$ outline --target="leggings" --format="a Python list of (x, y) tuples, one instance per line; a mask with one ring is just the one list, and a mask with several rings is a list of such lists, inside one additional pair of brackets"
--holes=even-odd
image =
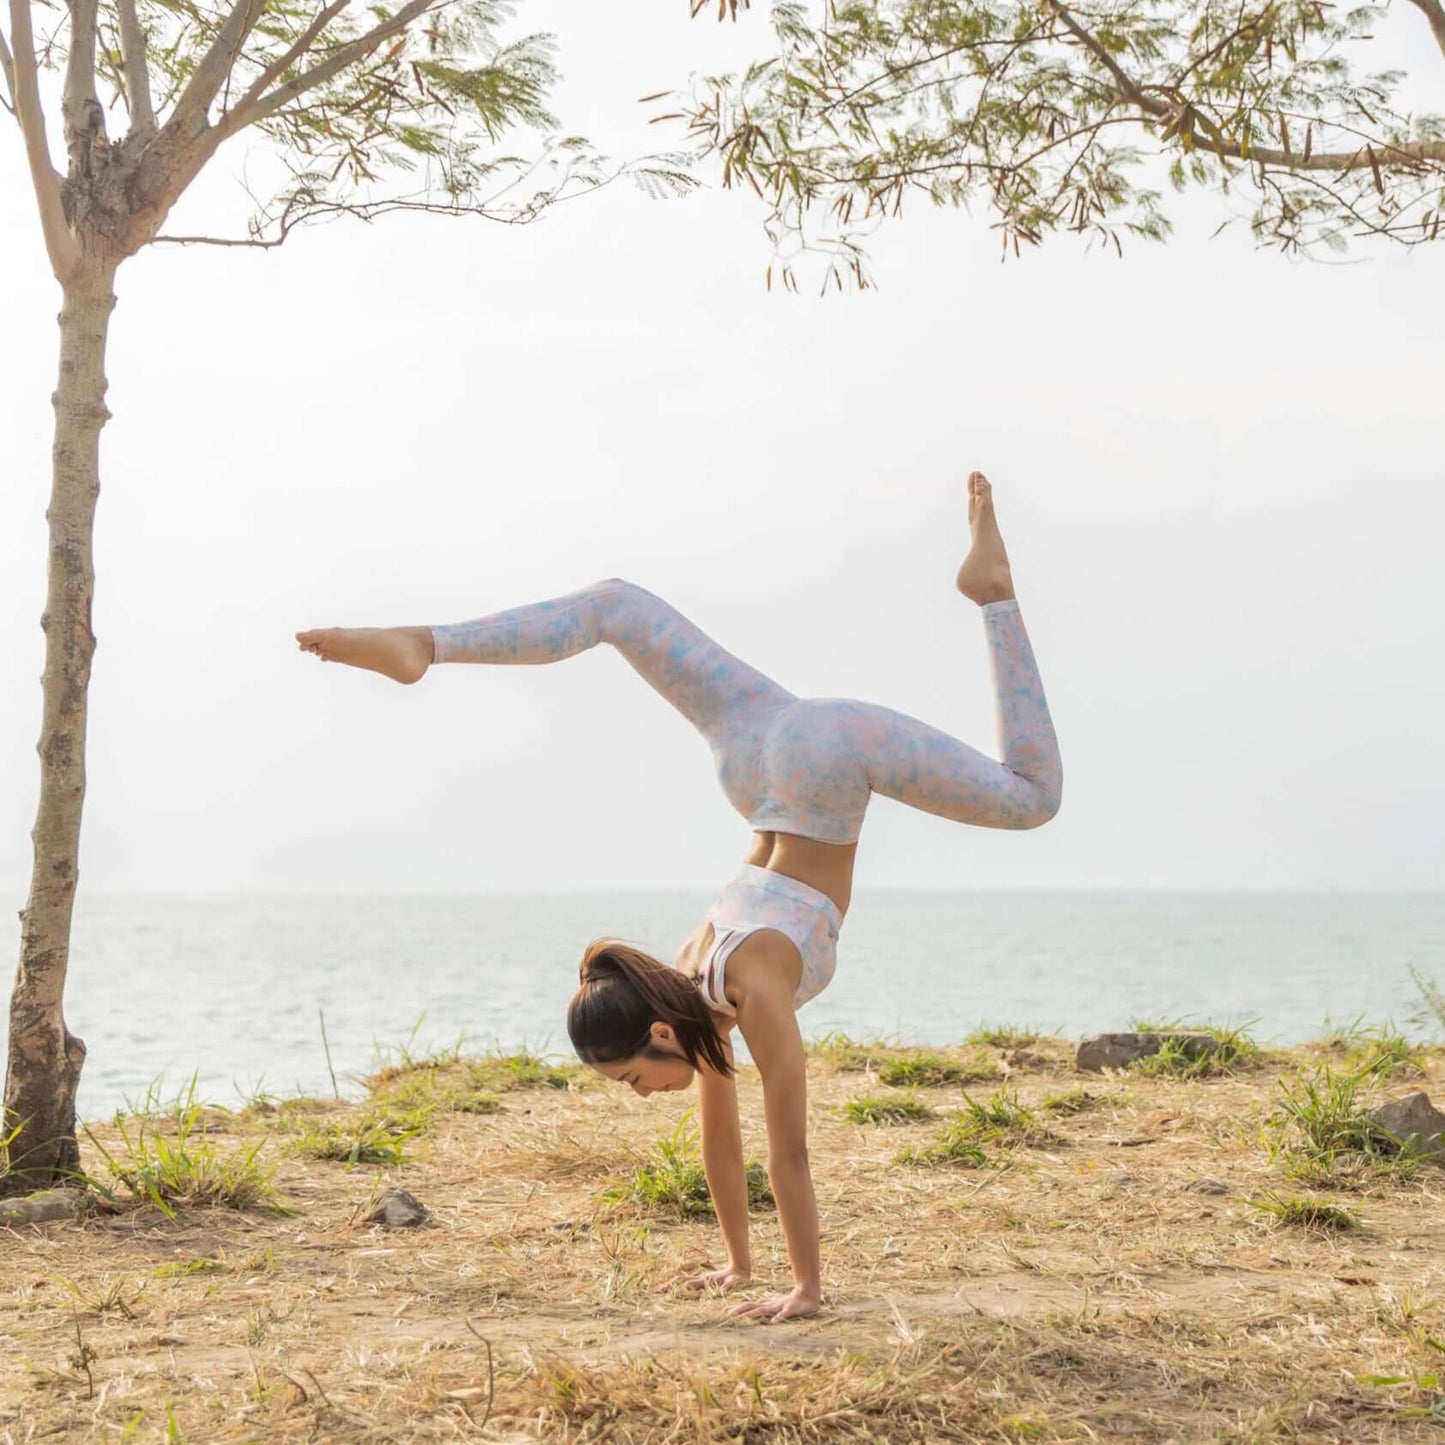
[(432, 630), (436, 663), (547, 664), (608, 643), (700, 732), (712, 750), (722, 790), (755, 831), (778, 831), (836, 845), (856, 842), (872, 792), (954, 821), (1005, 829), (1031, 829), (1049, 820), (1059, 807), (1062, 776), (1058, 747), (1030, 643), (1015, 601), (988, 604), (982, 610), (994, 684), (1001, 763), (912, 717), (869, 703), (843, 699), (800, 699), (723, 649), (663, 600), (626, 581), (609, 579), (567, 596)]

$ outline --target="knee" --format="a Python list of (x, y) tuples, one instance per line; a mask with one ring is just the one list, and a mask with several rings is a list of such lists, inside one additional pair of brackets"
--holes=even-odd
[(1031, 830), (1042, 826), (1054, 818), (1060, 809), (1062, 798), (1061, 783), (1048, 786), (1036, 787), (1023, 810), (1017, 825), (1020, 829)]
[(583, 590), (594, 609), (599, 636), (605, 641), (614, 642), (622, 620), (632, 609), (643, 590), (623, 578), (611, 577), (596, 582)]

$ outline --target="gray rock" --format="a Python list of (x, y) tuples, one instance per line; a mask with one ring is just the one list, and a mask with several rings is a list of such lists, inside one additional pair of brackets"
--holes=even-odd
[(1206, 1195), (1221, 1196), (1230, 1194), (1230, 1188), (1225, 1182), (1210, 1176), (1203, 1176), (1182, 1186), (1183, 1190)]
[(73, 1189), (49, 1189), (14, 1199), (0, 1200), (0, 1226), (16, 1226), (76, 1218), (88, 1208), (88, 1197), (84, 1191)]
[(430, 1211), (410, 1193), (394, 1187), (387, 1187), (378, 1197), (376, 1207), (365, 1218), (365, 1222), (377, 1224), (387, 1228), (411, 1228), (427, 1224), (431, 1219)]
[(1076, 1068), (1085, 1071), (1125, 1068), (1141, 1059), (1158, 1053), (1167, 1038), (1189, 1053), (1198, 1056), (1216, 1052), (1219, 1043), (1211, 1034), (1189, 1033), (1150, 1033), (1107, 1033), (1080, 1042), (1076, 1057)]
[(1425, 1092), (1416, 1092), (1403, 1098), (1390, 1101), (1369, 1112), (1370, 1119), (1401, 1142), (1407, 1153), (1445, 1166), (1445, 1114), (1433, 1107)]

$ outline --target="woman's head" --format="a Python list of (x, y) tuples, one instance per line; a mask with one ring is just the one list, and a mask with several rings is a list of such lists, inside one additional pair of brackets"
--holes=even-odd
[(697, 989), (676, 971), (639, 950), (612, 940), (598, 940), (589, 946), (580, 963), (580, 986), (568, 1005), (567, 1029), (578, 1058), (608, 1077), (630, 1084), (640, 1094), (686, 1088), (695, 1068), (703, 1067), (724, 1075), (733, 1072), (723, 1042)]

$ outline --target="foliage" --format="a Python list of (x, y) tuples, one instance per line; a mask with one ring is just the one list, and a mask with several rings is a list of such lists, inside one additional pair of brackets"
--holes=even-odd
[(1026, 1048), (1038, 1042), (1043, 1036), (1038, 1031), (1005, 1024), (984, 1024), (968, 1033), (963, 1040), (965, 1045), (981, 1046), (999, 1049), (1015, 1049)]
[(409, 1161), (403, 1145), (423, 1133), (425, 1115), (407, 1123), (399, 1123), (388, 1118), (364, 1117), (344, 1124), (306, 1121), (292, 1146), (296, 1153), (307, 1157), (344, 1163), (349, 1167), (360, 1165), (400, 1166)]
[[(147, 1200), (173, 1219), (177, 1208), (210, 1205), (236, 1209), (263, 1208), (281, 1214), (294, 1212), (281, 1203), (272, 1184), (275, 1169), (263, 1161), (264, 1139), (224, 1153), (207, 1140), (206, 1110), (196, 1097), (194, 1077), (188, 1089), (168, 1108), (161, 1109), (154, 1085), (145, 1098), (143, 1112), (117, 1115), (114, 1123), (120, 1140), (114, 1151), (106, 1148), (87, 1127), (86, 1134), (106, 1164), (109, 1174), (137, 1200)], [(113, 1192), (99, 1181), (91, 1180), (92, 1186), (114, 1200)]]
[(1098, 1102), (1097, 1098), (1086, 1090), (1080, 1088), (1049, 1094), (1041, 1101), (1040, 1108), (1045, 1111), (1061, 1115), (1073, 1115), (1092, 1109)]
[(1424, 1025), (1432, 1022), (1445, 1032), (1445, 990), (1434, 980), (1412, 965), (1409, 971), (1422, 1001), (1422, 1008), (1410, 1018), (1410, 1022)]
[[(1130, 1026), (1139, 1032), (1157, 1033), (1163, 1036), (1157, 1053), (1143, 1057), (1130, 1066), (1132, 1071), (1147, 1077), (1200, 1078), (1231, 1074), (1260, 1062), (1263, 1052), (1248, 1034), (1248, 1024), (1233, 1027), (1206, 1023), (1194, 1028), (1187, 1028), (1179, 1021), (1157, 1024), (1136, 1020)], [(1207, 1035), (1211, 1041), (1207, 1048), (1190, 1043), (1190, 1034)]]
[(1358, 1209), (1316, 1196), (1284, 1195), (1269, 1190), (1248, 1202), (1251, 1209), (1279, 1224), (1319, 1234), (1359, 1231), (1364, 1225)]
[(848, 1121), (855, 1124), (894, 1125), (927, 1121), (936, 1117), (933, 1109), (910, 1092), (887, 1096), (866, 1096), (848, 1101), (842, 1106), (842, 1113)]
[(1341, 1025), (1335, 1025), (1327, 1015), (1325, 1022), (1325, 1030), (1317, 1046), (1339, 1057), (1343, 1068), (1349, 1073), (1387, 1078), (1398, 1075), (1419, 1076), (1427, 1072), (1428, 1054), (1424, 1046), (1412, 1042), (1389, 1021), (1374, 1025), (1365, 1025), (1362, 1014)]
[(1301, 1070), (1294, 1080), (1279, 1079), (1276, 1108), (1265, 1123), (1273, 1136), (1271, 1155), (1291, 1177), (1316, 1185), (1346, 1185), (1381, 1177), (1414, 1178), (1419, 1166), (1394, 1136), (1371, 1118), (1361, 1093), (1366, 1076), (1322, 1065), (1309, 1072)]
[(1058, 1143), (1060, 1139), (1040, 1123), (1034, 1110), (1024, 1104), (1015, 1092), (1003, 1086), (985, 1100), (977, 1100), (964, 1091), (962, 1109), (946, 1126), (933, 1146), (922, 1150), (905, 1152), (897, 1156), (897, 1162), (915, 1165), (951, 1163), (980, 1168), (990, 1160), (983, 1146), (990, 1144), (1007, 1149), (1017, 1145), (1032, 1146)]
[[(682, 1116), (671, 1136), (655, 1141), (648, 1155), (628, 1179), (617, 1181), (599, 1195), (603, 1203), (633, 1205), (646, 1211), (690, 1219), (714, 1214), (713, 1206), (699, 1152), (699, 1136), (690, 1111)], [(764, 1167), (754, 1159), (745, 1164), (749, 1205), (759, 1207), (772, 1206), (774, 1199)]]
[[(1249, 226), (1258, 243), (1288, 250), (1343, 249), (1351, 236), (1375, 235), (1408, 245), (1438, 238), (1445, 201), (1445, 121), (1435, 114), (1412, 115), (1400, 98), (1405, 76), (1362, 68), (1384, 12), (1372, 6), (1332, 7), (1302, 0), (1087, 0), (781, 0), (772, 9), (777, 52), (736, 75), (701, 78), (689, 94), (669, 96), (667, 117), (682, 121), (702, 154), (719, 160), (724, 185), (748, 186), (763, 199), (784, 285), (796, 286), (793, 258), (812, 247), (827, 256), (824, 284), (868, 284), (859, 240), (918, 195), (938, 206), (989, 209), (1006, 255), (1062, 229), (1121, 248), (1126, 238), (1164, 239), (1170, 231), (1162, 189), (1202, 188), (1249, 197)], [(1445, 13), (1436, 19), (1428, 0), (1417, 0), (1445, 50)]]
[(878, 1071), (880, 1082), (893, 1087), (938, 1087), (997, 1079), (1000, 1073), (998, 1066), (992, 1059), (977, 1053), (961, 1059), (925, 1050), (910, 1050), (901, 1052), (882, 1064)]

